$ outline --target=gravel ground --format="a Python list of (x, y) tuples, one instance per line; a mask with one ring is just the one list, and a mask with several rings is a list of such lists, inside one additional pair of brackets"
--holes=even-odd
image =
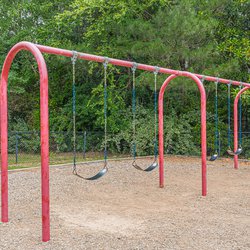
[[(41, 243), (41, 224), (40, 169), (13, 172), (9, 176), (10, 223), (0, 224), (0, 249), (120, 249), (124, 250), (129, 249), (218, 249), (229, 250), (236, 249), (250, 249), (250, 163), (241, 163), (239, 170), (233, 170), (233, 161), (229, 159), (218, 160), (212, 163), (208, 161), (208, 194), (207, 198), (201, 197), (201, 180), (200, 159), (196, 158), (178, 157), (166, 157), (166, 187), (162, 189), (158, 188), (158, 171), (146, 173), (135, 170), (131, 165), (131, 161), (118, 161), (110, 162), (110, 170), (106, 176), (95, 182), (85, 181), (71, 174), (71, 167), (51, 167), (50, 174), (51, 202), (51, 242)], [(90, 174), (96, 167), (90, 165), (79, 168), (82, 174)], [(151, 159), (141, 159), (137, 161), (144, 167), (151, 163)]]

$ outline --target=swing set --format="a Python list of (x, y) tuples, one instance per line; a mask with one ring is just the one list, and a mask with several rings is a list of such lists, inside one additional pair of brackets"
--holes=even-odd
[[(227, 95), (227, 97), (228, 123), (227, 138), (228, 142), (228, 146), (227, 153), (232, 156), (237, 156), (241, 154), (243, 150), (242, 147), (242, 107), (241, 96), (239, 99), (239, 142), (238, 147), (234, 152), (231, 148), (231, 89), (232, 81), (230, 81), (227, 85), (228, 90)], [(219, 156), (219, 139), (220, 131), (219, 133), (218, 122), (219, 118), (218, 117), (218, 88), (219, 78), (217, 78), (215, 82), (215, 98), (214, 102), (215, 112), (215, 131), (214, 150), (215, 150), (214, 154), (210, 157), (209, 161), (215, 161)], [(239, 87), (239, 91), (241, 91), (242, 87), (242, 83), (240, 83)], [(203, 84), (205, 80), (205, 77), (203, 77), (201, 81)]]
[[(206, 196), (207, 192), (207, 174), (206, 161), (207, 153), (206, 130), (206, 94), (204, 86), (201, 80), (211, 81), (216, 83), (216, 88), (215, 107), (216, 111), (215, 124), (215, 152), (211, 159), (218, 159), (218, 113), (217, 108), (218, 104), (217, 89), (217, 83), (227, 84), (228, 88), (228, 97), (230, 97), (230, 85), (240, 86), (240, 90), (236, 96), (234, 102), (234, 147), (231, 151), (230, 102), (230, 98), (228, 98), (228, 148), (230, 155), (234, 155), (234, 168), (238, 169), (238, 156), (242, 151), (241, 120), (240, 123), (240, 139), (238, 144), (238, 103), (241, 95), (250, 88), (250, 84), (246, 83), (192, 73), (185, 71), (181, 71), (141, 64), (128, 61), (110, 58), (56, 48), (35, 44), (28, 42), (20, 42), (13, 46), (9, 52), (4, 62), (1, 75), (0, 92), (1, 96), (0, 105), (1, 169), (1, 221), (4, 223), (9, 221), (8, 214), (8, 111), (7, 92), (9, 71), (13, 61), (17, 53), (23, 50), (30, 51), (37, 61), (40, 78), (40, 107), (41, 173), (42, 209), (42, 241), (46, 242), (50, 240), (50, 206), (49, 183), (49, 123), (48, 100), (48, 75), (46, 63), (42, 53), (71, 57), (73, 70), (73, 139), (74, 154), (73, 161), (73, 173), (81, 178), (88, 180), (95, 180), (103, 176), (108, 171), (107, 156), (107, 70), (108, 64), (130, 68), (133, 75), (132, 103), (133, 119), (133, 167), (141, 171), (149, 172), (156, 168), (159, 164), (159, 181), (160, 187), (164, 187), (164, 138), (163, 105), (165, 89), (174, 78), (181, 77), (185, 77), (193, 80), (198, 87), (200, 93), (201, 117), (201, 150), (202, 196)], [(103, 64), (104, 68), (104, 117), (105, 121), (104, 130), (104, 167), (95, 175), (91, 177), (84, 177), (78, 174), (76, 160), (76, 93), (75, 64), (77, 59), (99, 62)], [(140, 167), (136, 161), (136, 130), (135, 126), (136, 110), (136, 87), (135, 76), (136, 70), (141, 70), (153, 72), (155, 76), (154, 102), (155, 108), (155, 128), (154, 148), (155, 154), (153, 163), (149, 167), (145, 168)], [(159, 73), (169, 75), (160, 88), (158, 99), (158, 130), (159, 146), (157, 146), (157, 94), (156, 90), (157, 76)], [(240, 102), (240, 119), (241, 117), (241, 100)], [(158, 164), (157, 158), (160, 159)]]
[[(100, 178), (105, 175), (108, 171), (108, 167), (107, 156), (108, 158), (107, 149), (107, 70), (109, 58), (105, 57), (103, 64), (104, 72), (104, 165), (102, 169), (96, 174), (90, 177), (84, 177), (78, 173), (77, 169), (76, 156), (76, 73), (75, 66), (77, 59), (78, 55), (76, 51), (72, 51), (73, 55), (71, 59), (72, 63), (72, 74), (73, 84), (72, 88), (73, 96), (72, 101), (73, 99), (73, 111), (72, 109), (73, 117), (73, 174), (83, 179), (88, 180), (96, 180)], [(136, 79), (135, 75), (137, 67), (137, 63), (133, 63), (132, 70), (133, 85), (132, 90), (132, 110), (133, 118), (132, 122), (133, 132), (133, 139), (132, 143), (133, 159), (132, 166), (136, 169), (142, 171), (149, 172), (155, 169), (158, 165), (157, 159), (158, 157), (157, 142), (157, 76), (159, 71), (159, 67), (155, 67), (154, 74), (154, 159), (153, 163), (146, 168), (145, 169), (139, 166), (136, 161), (137, 154), (136, 147)]]

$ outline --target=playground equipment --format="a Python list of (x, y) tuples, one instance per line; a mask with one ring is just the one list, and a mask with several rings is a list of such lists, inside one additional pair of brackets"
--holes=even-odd
[(83, 179), (88, 180), (96, 180), (100, 178), (106, 174), (108, 170), (107, 161), (107, 74), (108, 58), (105, 58), (104, 63), (103, 61), (104, 71), (104, 165), (103, 167), (98, 173), (91, 177), (84, 177), (77, 172), (76, 155), (76, 87), (75, 66), (78, 55), (76, 51), (72, 51), (73, 55), (71, 59), (72, 60), (73, 88), (73, 174)]
[[(227, 86), (228, 86), (228, 94), (227, 98), (228, 112), (228, 146), (227, 153), (232, 156), (237, 155), (238, 155), (242, 152), (241, 141), (242, 136), (241, 129), (241, 99), (240, 102), (240, 143), (240, 147), (239, 148), (237, 144), (237, 149), (233, 151), (231, 149), (231, 110), (230, 112), (231, 106), (231, 86), (232, 82), (229, 82)], [(241, 82), (240, 84), (240, 91), (241, 89)]]
[[(239, 102), (239, 144), (238, 148), (235, 152), (236, 155), (240, 155), (241, 154), (243, 150), (242, 145), (242, 102), (241, 97), (240, 95)], [(239, 88), (239, 92), (241, 91), (242, 87), (242, 85), (240, 85)]]
[[(240, 97), (239, 104), (239, 146), (235, 152), (231, 150), (231, 110), (230, 112), (231, 104), (231, 92), (230, 90), (231, 86), (231, 82), (227, 83), (228, 89), (227, 101), (228, 109), (228, 146), (227, 153), (232, 156), (241, 154), (242, 152), (242, 124), (241, 126), (242, 106), (241, 99)], [(215, 153), (211, 156), (210, 161), (215, 161), (219, 156), (219, 139), (218, 120), (218, 77), (215, 83), (215, 99), (214, 103), (215, 107), (215, 140), (214, 145)], [(240, 91), (242, 87), (241, 82), (239, 86), (239, 91)], [(206, 79), (204, 78), (203, 77), (202, 82)]]
[[(218, 158), (219, 154), (219, 139), (218, 122), (218, 77), (217, 80), (215, 82), (215, 137), (214, 148), (215, 152), (214, 153), (210, 158), (209, 160), (211, 161), (215, 161)], [(202, 76), (201, 83), (203, 84), (206, 79), (206, 77), (204, 76)]]
[(157, 151), (157, 88), (157, 77), (159, 69), (158, 67), (155, 68), (154, 75), (154, 110), (155, 114), (154, 121), (154, 160), (152, 164), (146, 168), (144, 169), (139, 166), (136, 161), (137, 152), (136, 151), (136, 85), (135, 76), (137, 65), (137, 63), (133, 63), (132, 70), (133, 79), (132, 96), (132, 109), (133, 119), (132, 123), (133, 129), (133, 143), (132, 141), (133, 149), (133, 159), (132, 166), (136, 169), (142, 171), (149, 172), (153, 170), (158, 166), (157, 159), (158, 152)]
[(219, 138), (218, 121), (218, 77), (217, 80), (215, 82), (215, 105), (214, 103), (215, 107), (215, 136), (214, 147), (215, 153), (211, 156), (210, 161), (215, 161), (219, 156)]
[[(49, 123), (48, 100), (48, 74), (46, 64), (42, 53), (58, 55), (69, 57), (74, 56), (72, 51), (34, 44), (29, 42), (21, 42), (12, 47), (7, 56), (4, 62), (1, 77), (0, 93), (1, 95), (0, 103), (1, 110), (0, 115), (1, 159), (1, 218), (2, 222), (8, 222), (8, 133), (8, 112), (7, 91), (9, 71), (13, 60), (18, 52), (22, 50), (30, 51), (34, 56), (37, 62), (40, 78), (40, 104), (41, 162), (41, 180), (42, 202), (42, 240), (45, 242), (50, 240), (50, 211), (49, 180)], [(167, 86), (173, 79), (180, 76), (192, 79), (197, 85), (201, 94), (201, 133), (202, 177), (202, 195), (206, 196), (207, 192), (206, 169), (206, 95), (204, 87), (200, 80), (202, 75), (192, 73), (184, 71), (180, 71), (164, 68), (159, 68), (159, 73), (171, 75), (165, 81), (161, 87), (158, 100), (159, 138), (159, 163), (160, 187), (164, 187), (164, 165), (163, 114), (163, 107), (164, 93)], [(240, 90), (235, 99), (234, 104), (234, 153), (238, 148), (238, 102), (240, 95), (250, 88), (250, 84), (246, 83), (242, 83), (243, 89)], [(82, 53), (78, 53), (78, 59), (105, 63), (105, 57)], [(131, 68), (134, 65), (133, 62), (109, 58), (109, 64)], [(143, 64), (138, 64), (137, 69), (154, 72), (156, 67)], [(218, 82), (226, 84), (230, 83), (239, 86), (241, 83), (237, 81), (232, 81), (220, 78)], [(238, 155), (234, 155), (234, 167), (238, 169)], [(206, 81), (217, 81), (216, 77), (206, 76)]]
[[(238, 103), (241, 98), (241, 95), (250, 88), (243, 83), (240, 84), (241, 88), (241, 89), (236, 96), (234, 100), (234, 150), (237, 151), (238, 147), (238, 119)], [(237, 169), (239, 168), (238, 157), (238, 156), (236, 153), (234, 156), (234, 168)], [(240, 134), (240, 140), (242, 140), (242, 131)], [(240, 128), (241, 126), (241, 118), (240, 120)], [(243, 88), (242, 90), (242, 86), (246, 86)], [(240, 113), (242, 112), (240, 107)], [(241, 106), (241, 103), (240, 104)], [(241, 128), (240, 130), (241, 131)]]

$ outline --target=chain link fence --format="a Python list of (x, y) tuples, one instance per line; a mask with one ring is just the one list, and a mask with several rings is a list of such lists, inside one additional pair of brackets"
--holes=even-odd
[[(23, 167), (40, 166), (40, 131), (10, 131), (8, 140), (9, 144), (8, 148), (9, 158), (9, 167)], [(78, 162), (85, 161), (101, 159), (103, 154), (102, 155), (103, 132), (96, 131), (94, 132), (89, 132), (86, 131), (77, 133), (76, 142), (77, 160)], [(73, 162), (73, 138), (72, 133), (66, 132), (50, 132), (50, 165), (61, 164), (65, 164)]]
[[(40, 164), (40, 131), (11, 131), (9, 134), (9, 144), (8, 148), (9, 156), (9, 168), (19, 168), (39, 166)], [(77, 162), (80, 162), (103, 159), (104, 135), (103, 131), (85, 131), (81, 132), (77, 132), (76, 142)], [(73, 161), (73, 137), (71, 132), (50, 132), (50, 165), (63, 164), (71, 164)], [(185, 133), (179, 133), (181, 134), (172, 135), (169, 141), (165, 135), (165, 154), (179, 154), (196, 156), (200, 156), (200, 133), (188, 135)], [(109, 158), (122, 158), (131, 156), (131, 145), (133, 145), (119, 136), (108, 134), (108, 153)], [(244, 132), (242, 135), (242, 140), (243, 152), (240, 156), (240, 158), (250, 158), (250, 132)], [(219, 152), (220, 156), (227, 157), (226, 150), (228, 149), (227, 132), (220, 132), (219, 141)], [(214, 137), (212, 133), (208, 133), (208, 156), (214, 154)], [(193, 148), (186, 150), (188, 146), (184, 147), (182, 138), (187, 138), (191, 142)], [(152, 143), (152, 148), (147, 152), (137, 154), (140, 156), (153, 154), (153, 141)], [(119, 147), (113, 142), (119, 139)], [(233, 149), (233, 133), (231, 139), (231, 146)]]

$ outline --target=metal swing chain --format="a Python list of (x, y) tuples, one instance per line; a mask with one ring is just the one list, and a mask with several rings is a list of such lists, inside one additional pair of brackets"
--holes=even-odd
[(230, 98), (231, 96), (231, 83), (232, 82), (228, 83), (228, 99), (227, 97), (228, 101), (228, 148), (231, 149), (231, 124), (230, 126), (231, 120), (231, 110), (230, 112), (231, 102)]
[(154, 75), (154, 117), (155, 121), (154, 126), (154, 155), (156, 159), (158, 155), (158, 151), (157, 134), (157, 124), (158, 126), (157, 121), (158, 121), (157, 118), (157, 78), (160, 68), (156, 66), (155, 68)]
[(133, 128), (133, 156), (135, 162), (136, 156), (136, 97), (135, 80), (135, 73), (138, 65), (137, 63), (133, 63), (132, 70), (133, 79), (132, 96), (132, 106), (133, 122), (132, 124)]
[[(241, 96), (240, 94), (239, 103), (239, 145), (241, 149), (242, 143), (242, 101)], [(239, 91), (240, 90), (241, 92), (242, 87), (242, 83), (240, 83)]]
[(216, 153), (218, 153), (219, 143), (218, 127), (218, 87), (219, 79), (218, 77), (215, 83), (215, 147)]
[(106, 168), (107, 160), (107, 70), (109, 58), (105, 57), (104, 60), (103, 64), (104, 68), (104, 156), (105, 166)]
[(72, 63), (72, 67), (73, 81), (72, 91), (73, 99), (72, 105), (73, 117), (73, 155), (73, 174), (77, 174), (76, 163), (76, 87), (75, 78), (76, 80), (75, 71), (75, 65), (77, 60), (78, 54), (76, 51), (72, 51), (73, 55), (71, 59)]

